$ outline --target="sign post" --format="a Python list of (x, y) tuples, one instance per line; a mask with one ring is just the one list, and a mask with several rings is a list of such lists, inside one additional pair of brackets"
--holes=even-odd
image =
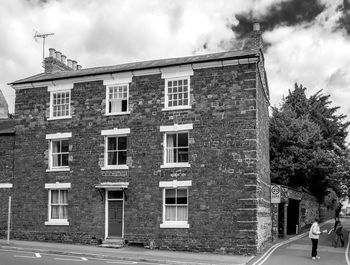
[(9, 196), (8, 209), (8, 221), (7, 236), (7, 244), (10, 244), (10, 235), (11, 219), (11, 196)]
[(281, 201), (281, 186), (279, 185), (271, 185), (271, 203), (280, 203)]
[[(11, 221), (11, 196), (9, 196), (8, 207), (8, 214), (7, 231), (7, 244), (11, 243), (10, 242), (10, 237)], [(0, 189), (5, 188), (13, 188), (13, 184), (11, 183), (0, 183)]]

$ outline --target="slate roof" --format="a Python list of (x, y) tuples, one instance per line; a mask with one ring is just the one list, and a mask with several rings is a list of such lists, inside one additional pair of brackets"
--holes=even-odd
[(259, 56), (259, 50), (237, 50), (233, 51), (229, 51), (217, 53), (184, 57), (163, 59), (147, 61), (136, 62), (124, 64), (109, 66), (97, 67), (71, 71), (62, 71), (51, 73), (42, 73), (22, 79), (13, 82), (8, 85), (14, 85), (37, 82), (48, 81), (71, 78), (87, 76), (113, 73), (148, 69), (161, 67), (181, 65), (184, 64), (217, 61), (224, 59), (228, 59), (253, 58)]

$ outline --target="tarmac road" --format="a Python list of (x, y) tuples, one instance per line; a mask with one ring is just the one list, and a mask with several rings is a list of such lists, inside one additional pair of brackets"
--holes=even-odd
[(10, 250), (6, 250), (0, 249), (0, 264), (9, 265), (58, 265), (65, 265), (80, 264), (80, 263), (88, 265), (106, 265), (110, 264), (129, 265), (150, 265), (154, 264), (157, 265), (161, 265), (161, 263), (157, 263), (137, 261), (131, 261), (108, 259), (98, 258), (73, 256), (56, 254), (26, 252), (22, 251)]
[[(334, 232), (329, 233), (324, 233), (320, 236), (318, 248), (318, 254), (321, 258), (317, 260), (311, 260), (311, 241), (308, 236), (308, 233), (301, 238), (283, 245), (277, 248), (269, 255), (268, 251), (263, 255), (266, 259), (261, 259), (249, 262), (249, 264), (256, 265), (307, 265), (311, 264), (326, 265), (350, 265), (349, 258), (349, 242), (350, 218), (341, 218), (344, 230), (343, 230), (345, 242), (345, 246), (341, 248), (340, 241), (336, 248), (331, 245), (334, 237)], [(334, 226), (334, 220), (326, 223), (321, 227), (321, 231), (327, 229), (327, 232)]]

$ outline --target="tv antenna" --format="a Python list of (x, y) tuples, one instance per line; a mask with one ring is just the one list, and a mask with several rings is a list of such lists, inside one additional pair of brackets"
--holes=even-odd
[(46, 33), (42, 34), (36, 31), (35, 30), (34, 37), (34, 38), (37, 43), (37, 38), (42, 38), (43, 40), (43, 60), (44, 62), (45, 54), (45, 39), (49, 36), (54, 35), (54, 33)]

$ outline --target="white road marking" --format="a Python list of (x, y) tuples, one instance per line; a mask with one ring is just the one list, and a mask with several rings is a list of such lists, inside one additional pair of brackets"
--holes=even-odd
[[(118, 264), (116, 263), (129, 264), (136, 264), (139, 262), (133, 261), (129, 261), (121, 260), (119, 261), (106, 261), (106, 263), (115, 263)], [(150, 263), (153, 264), (155, 263)]]
[(82, 260), (87, 261), (89, 259), (82, 257), (81, 258)]
[(21, 258), (32, 258), (36, 259), (37, 258), (41, 258), (41, 255), (39, 253), (35, 253), (34, 252), (35, 256), (30, 256), (18, 255), (14, 255), (14, 257)]
[(64, 258), (53, 258), (56, 260), (71, 261), (75, 261), (82, 262), (85, 260), (80, 259), (76, 259)]
[(275, 250), (281, 246), (282, 246), (291, 242), (299, 239), (305, 236), (308, 232), (305, 232), (304, 234), (298, 235), (287, 240), (277, 244), (273, 246), (265, 253), (255, 262), (251, 265), (262, 265), (271, 255)]
[(106, 261), (106, 263), (113, 264), (127, 264), (125, 263), (132, 264), (150, 264), (154, 265), (155, 263), (158, 265), (168, 265), (170, 264), (165, 264), (154, 262), (156, 263), (149, 262), (142, 262), (144, 261), (136, 262), (129, 262), (122, 260), (120, 261)]
[(350, 234), (349, 232), (348, 238), (348, 242), (345, 252), (345, 257), (347, 264), (348, 265), (350, 265), (349, 256), (348, 257), (349, 248), (350, 238)]
[(32, 258), (36, 259), (38, 257), (32, 256), (24, 256), (18, 255), (14, 255), (14, 257), (21, 258)]
[[(115, 264), (121, 263), (119, 264), (125, 264), (125, 261), (106, 261), (106, 263)], [(136, 264), (133, 262), (131, 263), (129, 264)]]

